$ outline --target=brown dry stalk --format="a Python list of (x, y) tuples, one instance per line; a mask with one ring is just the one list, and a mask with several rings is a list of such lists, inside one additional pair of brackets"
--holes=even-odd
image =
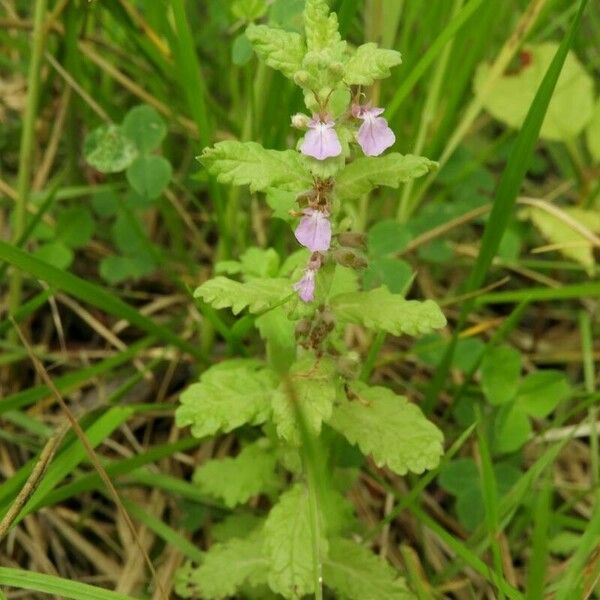
[(33, 364), (35, 369), (59, 404), (64, 412), (70, 424), (81, 443), (90, 461), (96, 470), (112, 497), (118, 510), (123, 518), (151, 573), (156, 586), (165, 600), (168, 598), (151, 560), (140, 539), (134, 524), (121, 499), (118, 492), (106, 471), (100, 462), (86, 434), (65, 401), (46, 370), (33, 351), (32, 347), (24, 336), (14, 318), (10, 317), (11, 321)]

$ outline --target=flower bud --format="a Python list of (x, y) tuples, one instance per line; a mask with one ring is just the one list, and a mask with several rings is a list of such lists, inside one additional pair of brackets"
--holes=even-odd
[(310, 80), (310, 73), (304, 70), (300, 70), (295, 73), (293, 78), (295, 83), (299, 86), (303, 87), (307, 86)]
[(368, 267), (368, 260), (361, 254), (355, 250), (347, 248), (340, 248), (335, 250), (333, 254), (335, 261), (342, 266), (354, 269), (360, 269)]
[(333, 62), (328, 65), (328, 69), (333, 76), (340, 79), (343, 77), (344, 73), (344, 65), (340, 62)]
[(365, 234), (357, 232), (343, 232), (338, 235), (338, 241), (340, 245), (345, 247), (360, 248), (364, 248), (366, 243), (366, 238)]
[(310, 117), (302, 113), (297, 113), (291, 117), (291, 123), (294, 128), (302, 130), (307, 129), (308, 125), (310, 121)]
[(311, 322), (307, 319), (302, 319), (296, 324), (295, 331), (295, 335), (296, 339), (303, 337), (309, 334), (311, 327)]

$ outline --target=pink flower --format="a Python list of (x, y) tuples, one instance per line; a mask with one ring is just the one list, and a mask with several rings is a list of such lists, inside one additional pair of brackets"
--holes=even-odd
[(369, 156), (378, 156), (395, 143), (395, 133), (389, 127), (385, 118), (379, 116), (384, 112), (384, 108), (373, 108), (354, 105), (352, 109), (352, 115), (364, 121), (358, 132), (358, 141), (364, 153)]
[(315, 277), (316, 271), (309, 267), (305, 270), (302, 278), (293, 287), (298, 293), (300, 298), (305, 302), (311, 302), (314, 300), (315, 284)]
[(335, 122), (328, 116), (324, 122), (318, 115), (314, 115), (307, 125), (309, 129), (306, 134), (300, 149), (303, 154), (322, 160), (331, 157), (339, 156), (342, 152), (342, 148), (336, 132), (334, 128)]
[(331, 223), (326, 213), (315, 209), (308, 208), (304, 210), (304, 215), (295, 231), (295, 236), (299, 243), (313, 252), (323, 252), (328, 250), (330, 246), (332, 234)]

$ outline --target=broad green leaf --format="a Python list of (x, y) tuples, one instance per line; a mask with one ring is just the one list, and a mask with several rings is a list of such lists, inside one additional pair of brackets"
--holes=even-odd
[(266, 0), (233, 0), (231, 7), (232, 14), (237, 18), (247, 21), (253, 21), (261, 18), (267, 12), (267, 4)]
[(421, 474), (424, 470), (436, 468), (443, 451), (443, 435), (437, 427), (425, 418), (419, 407), (408, 402), (406, 398), (395, 394), (389, 389), (382, 387), (369, 387), (359, 381), (352, 385), (352, 397), (335, 406), (329, 424), (342, 434), (353, 444), (357, 444), (363, 453), (371, 455), (378, 466), (386, 465), (396, 473), (404, 476), (408, 471)]
[(330, 542), (329, 557), (324, 561), (323, 568), (324, 583), (327, 587), (336, 591), (339, 597), (350, 600), (412, 600), (417, 597), (407, 587), (405, 582), (390, 565), (368, 549), (350, 540), (336, 539)]
[(197, 437), (212, 435), (220, 431), (228, 432), (245, 424), (257, 425), (267, 420), (271, 411), (270, 398), (275, 388), (274, 376), (270, 371), (251, 361), (229, 361), (212, 367), (203, 373), (199, 382), (191, 385), (181, 395), (180, 400), (181, 404), (176, 411), (176, 422), (179, 427), (190, 425), (192, 434)]
[(225, 542), (234, 538), (247, 537), (253, 532), (257, 530), (264, 523), (264, 519), (249, 511), (240, 510), (232, 512), (221, 521), (212, 525), (211, 530), (211, 537), (217, 542)]
[(384, 256), (397, 253), (404, 249), (412, 239), (413, 235), (407, 226), (395, 220), (390, 219), (386, 219), (378, 222), (369, 229), (367, 239), (368, 253), (370, 257)]
[(364, 273), (364, 286), (367, 290), (384, 286), (386, 286), (391, 293), (398, 294), (405, 292), (413, 276), (412, 266), (408, 263), (400, 259), (385, 257), (377, 257), (377, 258), (369, 260), (369, 264)]
[(308, 51), (320, 51), (324, 49), (338, 50), (346, 46), (342, 40), (339, 31), (337, 15), (330, 10), (327, 0), (306, 0), (304, 19)]
[(589, 151), (595, 163), (600, 163), (600, 99), (598, 99), (591, 119), (586, 130), (586, 140)]
[(532, 429), (527, 414), (520, 408), (519, 404), (514, 403), (503, 405), (496, 416), (494, 427), (494, 450), (501, 453), (508, 453), (516, 451), (526, 443), (531, 433)]
[(246, 64), (251, 60), (253, 53), (253, 49), (248, 37), (245, 33), (240, 33), (235, 39), (232, 45), (232, 63), (240, 67)]
[(170, 162), (163, 157), (154, 155), (140, 156), (129, 166), (126, 173), (127, 179), (134, 190), (144, 198), (155, 199), (161, 195), (168, 185), (171, 179), (172, 173), (172, 168)]
[(290, 211), (297, 208), (297, 193), (275, 188), (271, 188), (266, 191), (266, 201), (268, 205), (273, 211), (272, 217), (281, 219), (287, 222), (292, 222), (295, 218), (290, 213)]
[(570, 398), (572, 394), (572, 390), (568, 380), (562, 372), (554, 370), (546, 370), (532, 373), (526, 376), (521, 383), (517, 392), (516, 403), (520, 409), (532, 417), (541, 418), (546, 417), (556, 408), (558, 404)]
[(122, 125), (123, 133), (131, 140), (135, 143), (140, 153), (145, 154), (154, 150), (160, 145), (167, 133), (167, 129), (164, 121), (157, 111), (149, 105), (140, 105), (131, 109), (126, 115)]
[(303, 38), (298, 33), (270, 27), (263, 25), (249, 25), (246, 30), (246, 34), (258, 56), (270, 67), (281, 72), (290, 79), (302, 68), (302, 63), (306, 50)]
[(368, 86), (372, 85), (375, 80), (383, 79), (389, 77), (391, 68), (398, 65), (402, 62), (400, 53), (394, 50), (382, 49), (378, 48), (376, 43), (368, 43), (358, 47), (352, 54), (345, 66), (344, 81), (349, 85), (361, 85)]
[[(330, 418), (334, 401), (336, 397), (336, 373), (335, 366), (330, 359), (322, 358), (317, 360), (310, 354), (306, 354), (293, 365), (289, 374), (290, 383), (293, 389), (293, 396), (286, 383), (282, 382), (277, 391), (272, 397), (273, 417), (279, 436), (297, 446), (302, 441), (298, 424), (298, 412), (300, 412), (309, 431), (316, 435), (320, 432), (322, 423)], [(297, 408), (293, 405), (297, 401)]]
[(58, 219), (56, 227), (56, 237), (63, 243), (70, 247), (75, 248), (81, 247), (86, 245), (92, 237), (95, 226), (93, 218), (89, 210), (83, 207), (72, 207), (62, 212)]
[(290, 31), (296, 31), (300, 33), (304, 31), (303, 22), (303, 13), (305, 0), (274, 0), (270, 7), (269, 18), (270, 22), (274, 25)]
[(398, 294), (393, 294), (385, 287), (380, 287), (373, 290), (339, 295), (331, 299), (331, 307), (334, 313), (341, 319), (354, 323), (361, 324), (368, 328), (384, 331), (398, 336), (405, 334), (414, 336), (427, 334), (446, 325), (446, 319), (437, 304), (431, 300), (422, 301), (408, 300)]
[(483, 358), (481, 366), (481, 383), (483, 392), (489, 402), (494, 405), (499, 405), (509, 402), (514, 398), (520, 380), (521, 366), (521, 356), (519, 352), (508, 346), (504, 345), (490, 348)]
[(284, 307), (277, 307), (256, 318), (255, 324), (266, 344), (267, 357), (269, 365), (278, 372), (286, 372), (293, 362), (296, 356), (296, 342), (294, 334), (295, 326), (295, 322), (290, 319)]
[(152, 272), (156, 266), (153, 261), (148, 261), (146, 256), (139, 257), (135, 256), (113, 256), (103, 257), (100, 263), (100, 274), (105, 281), (115, 284), (122, 282), (128, 279), (137, 279), (145, 276)]
[(223, 543), (215, 544), (205, 553), (203, 563), (197, 568), (188, 563), (178, 570), (176, 577), (175, 588), (178, 595), (185, 598), (201, 598), (209, 600), (220, 600), (226, 597), (233, 597), (240, 587), (246, 583), (260, 584), (266, 581), (267, 560), (262, 553), (262, 539), (259, 533), (253, 533), (246, 539), (235, 538)]
[[(593, 81), (581, 64), (573, 51), (569, 51), (548, 107), (547, 113), (541, 129), (540, 137), (551, 140), (566, 141), (580, 134), (591, 119), (594, 105), (594, 86)], [(483, 101), (484, 108), (497, 119), (514, 128), (520, 128), (538, 89), (559, 47), (557, 43), (550, 42), (524, 48), (522, 55), (526, 59), (516, 73), (508, 73), (499, 79), (490, 93), (484, 96)], [(489, 73), (490, 66), (482, 63), (477, 70), (474, 82), (475, 94), (480, 95)]]
[(479, 478), (479, 473), (476, 463), (470, 458), (458, 458), (443, 466), (438, 478), (438, 482), (440, 486), (454, 495), (458, 496), (466, 490), (480, 487)]
[(249, 185), (252, 192), (264, 191), (271, 187), (300, 192), (312, 186), (312, 180), (300, 153), (291, 150), (279, 151), (266, 149), (254, 142), (228, 141), (218, 142), (214, 147), (205, 149), (199, 159), (212, 175), (216, 175), (219, 182), (226, 184), (239, 185)]
[[(556, 245), (556, 249), (569, 258), (584, 266), (590, 274), (594, 271), (596, 264), (592, 244), (588, 238), (583, 235), (572, 226), (556, 215), (536, 207), (529, 207), (520, 212), (521, 217), (529, 218), (547, 241), (552, 245)], [(596, 211), (587, 211), (580, 208), (576, 220), (580, 221), (582, 225), (588, 227), (588, 221), (598, 217)]]
[(73, 251), (61, 241), (58, 240), (41, 245), (33, 252), (33, 256), (44, 262), (62, 270), (67, 269), (72, 263), (74, 256)]
[(193, 480), (203, 492), (224, 500), (226, 506), (232, 508), (239, 504), (245, 503), (251, 498), (262, 493), (272, 494), (278, 487), (281, 482), (275, 472), (277, 459), (267, 440), (262, 439), (247, 446), (234, 458), (229, 457), (211, 460), (202, 465), (195, 471)]
[[(263, 552), (269, 564), (268, 583), (273, 591), (287, 598), (300, 599), (305, 595), (314, 593), (313, 559), (311, 525), (308, 495), (307, 489), (301, 484), (297, 484), (281, 496), (279, 501), (270, 511), (263, 530), (264, 540)], [(321, 538), (319, 542), (322, 558), (326, 557), (327, 541)]]
[(281, 303), (293, 293), (291, 281), (283, 278), (265, 279), (255, 279), (242, 283), (224, 277), (218, 276), (206, 282), (195, 290), (194, 297), (201, 298), (209, 304), (218, 309), (231, 307), (233, 314), (238, 314), (247, 307), (251, 313), (258, 313), (269, 309)]
[(378, 186), (388, 186), (394, 188), (398, 188), (400, 184), (422, 176), (436, 168), (437, 163), (424, 157), (412, 155), (402, 155), (398, 153), (392, 153), (379, 157), (361, 157), (352, 162), (341, 171), (336, 181), (335, 192), (341, 198), (346, 199), (359, 198), (366, 195)]
[(84, 151), (86, 162), (99, 171), (103, 173), (115, 173), (125, 170), (133, 161), (138, 156), (138, 151), (134, 143), (125, 135), (120, 127), (111, 124), (101, 126), (90, 133), (85, 140)]

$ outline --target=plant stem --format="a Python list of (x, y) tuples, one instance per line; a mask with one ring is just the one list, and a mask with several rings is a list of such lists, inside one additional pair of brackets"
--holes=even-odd
[[(14, 210), (14, 228), (12, 234), (12, 240), (15, 244), (22, 236), (26, 226), (26, 209), (30, 190), (33, 154), (33, 145), (36, 119), (38, 108), (41, 64), (44, 50), (46, 32), (44, 22), (47, 9), (47, 0), (35, 0), (34, 25), (32, 37), (32, 53), (28, 76), (28, 92), (23, 121), (23, 126), (21, 135), (19, 161), (19, 170), (17, 184), (17, 198)], [(21, 302), (22, 286), (22, 272), (18, 269), (14, 269), (10, 280), (8, 306), (11, 314), (17, 310)]]
[(320, 542), (320, 529), (319, 509), (317, 496), (315, 472), (310, 466), (307, 470), (307, 474), (309, 498), (309, 507), (311, 523), (311, 527), (313, 551), (313, 573), (315, 589), (315, 600), (323, 600), (322, 579), (322, 566)]

